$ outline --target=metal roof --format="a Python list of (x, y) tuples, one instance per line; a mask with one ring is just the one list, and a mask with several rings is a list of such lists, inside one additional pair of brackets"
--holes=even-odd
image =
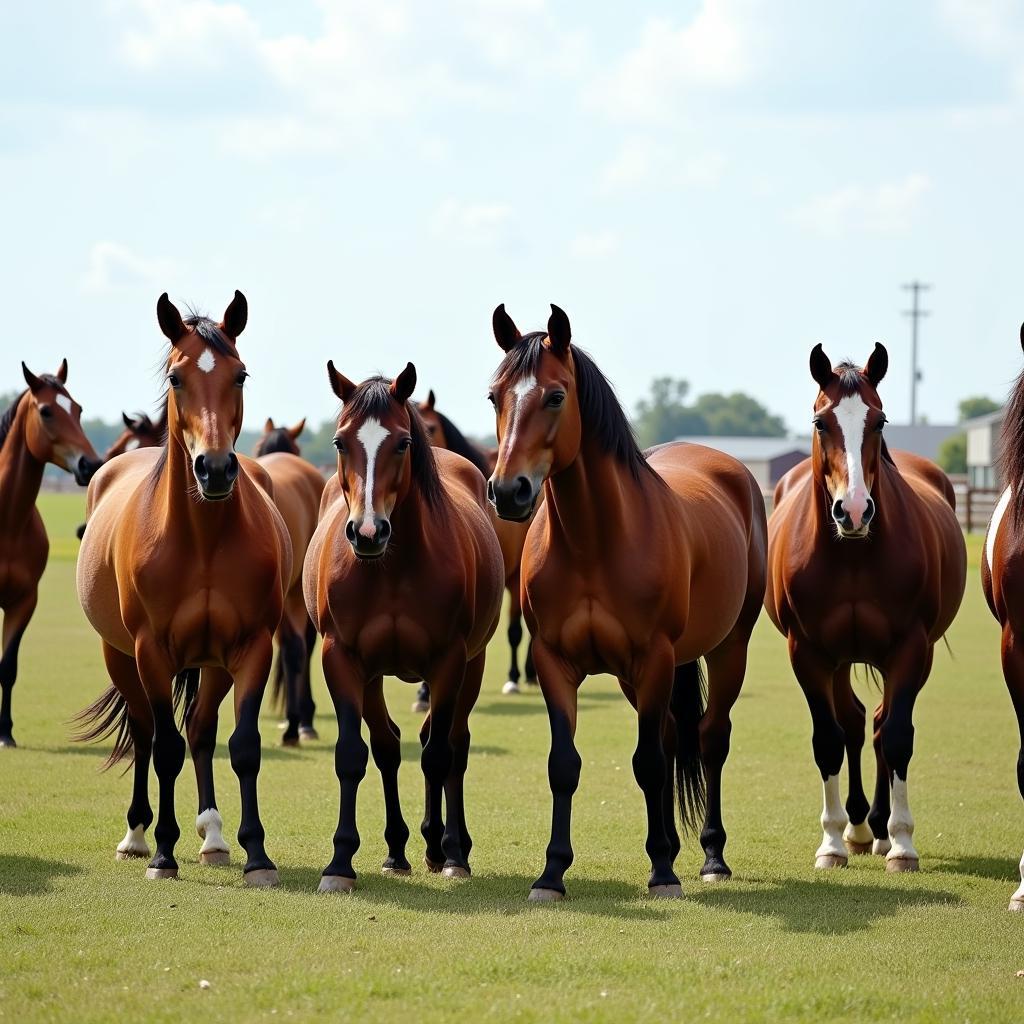
[(743, 436), (712, 436), (690, 435), (676, 438), (677, 441), (699, 444), (722, 451), (743, 462), (766, 461), (788, 454), (795, 453), (806, 457), (811, 451), (810, 437), (798, 438)]

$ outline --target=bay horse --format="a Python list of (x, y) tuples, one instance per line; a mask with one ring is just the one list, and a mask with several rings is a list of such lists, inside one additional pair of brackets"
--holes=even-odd
[(272, 480), (274, 498), (289, 533), (293, 555), (291, 578), (282, 619), (277, 631), (278, 655), (273, 674), (273, 696), (279, 702), (283, 699), (286, 715), (286, 727), (282, 737), (282, 746), (297, 746), (301, 740), (315, 740), (319, 738), (314, 726), (315, 704), (312, 697), (310, 664), (317, 633), (306, 610), (302, 587), (303, 558), (316, 526), (325, 481), (321, 473), (301, 456), (297, 440), (305, 426), (305, 418), (292, 427), (277, 427), (269, 417), (255, 449), (256, 459)]
[[(810, 372), (819, 389), (813, 408), (812, 456), (788, 472), (776, 486), (774, 511), (769, 522), (769, 578), (765, 602), (771, 620), (787, 639), (791, 663), (812, 715), (812, 749), (824, 788), (823, 839), (815, 855), (816, 868), (845, 867), (849, 853), (885, 855), (888, 871), (918, 870), (907, 784), (914, 737), (913, 708), (931, 670), (934, 647), (953, 621), (965, 591), (966, 545), (956, 516), (954, 491), (946, 475), (929, 459), (887, 448), (883, 432), (886, 419), (877, 388), (888, 368), (887, 350), (878, 343), (863, 368), (846, 361), (834, 368), (819, 343), (810, 354)], [(865, 710), (850, 686), (851, 664), (866, 663), (884, 677), (882, 700), (873, 716), (877, 779), (870, 809), (861, 782), (860, 756), (865, 734)], [(849, 791), (845, 809), (841, 800), (839, 774), (846, 749), (849, 761)]]
[[(1017, 782), (1020, 793), (1024, 798), (1024, 371), (1016, 379), (1004, 416), (1000, 449), (1001, 475), (1006, 486), (996, 505), (987, 533), (981, 559), (981, 575), (986, 601), (1001, 627), (1001, 660), (1004, 677), (1016, 715), (1021, 745), (1017, 763)], [(1024, 913), (1024, 855), (1019, 866), (1021, 883), (1011, 899), (1008, 909)], [(1024, 349), (1024, 324), (1019, 338)]]
[[(673, 442), (642, 453), (610, 384), (590, 356), (572, 344), (569, 317), (554, 304), (546, 330), (522, 335), (501, 304), (493, 315), (493, 333), (505, 355), (491, 383), (490, 397), (496, 413), (499, 454), (487, 491), (501, 518), (523, 522), (537, 509), (525, 543), (522, 564), (523, 611), (534, 640), (534, 658), (549, 717), (551, 742), (548, 771), (553, 800), (551, 835), (544, 870), (531, 889), (531, 900), (558, 900), (565, 895), (564, 874), (574, 859), (570, 834), (571, 804), (580, 779), (581, 760), (575, 746), (577, 691), (586, 675), (610, 671), (638, 715), (638, 740), (632, 766), (646, 803), (651, 896), (679, 897), (682, 889), (672, 866), (681, 845), (673, 813), (673, 775), (684, 829), (706, 808), (700, 840), (706, 855), (700, 877), (713, 882), (729, 877), (721, 812), (721, 775), (729, 749), (730, 713), (743, 684), (749, 639), (760, 610), (765, 584), (766, 525), (763, 499), (753, 476), (731, 456), (701, 446)], [(705, 712), (699, 658), (707, 662), (710, 688)]]
[(112, 686), (79, 716), (91, 728), (82, 739), (117, 733), (109, 764), (134, 754), (134, 792), (127, 814), (128, 832), (117, 848), (118, 859), (149, 856), (145, 833), (153, 819), (146, 785), (151, 754), (160, 787), (155, 850), (146, 878), (177, 877), (174, 848), (180, 834), (174, 811), (174, 784), (184, 762), (185, 744), (175, 722), (175, 696), (184, 701), (184, 720), (200, 793), (196, 828), (204, 842), (199, 856), (202, 863), (228, 863), (229, 853), (214, 793), (213, 762), (219, 705), (233, 685), (236, 726), (227, 746), (241, 789), (241, 819), (237, 838), (247, 854), (243, 880), (250, 885), (276, 885), (278, 872), (265, 851), (265, 836), (258, 809), (257, 780), (261, 758), (258, 714), (271, 663), (273, 634), (280, 620), (291, 571), (291, 547), (286, 527), (269, 493), (273, 485), (259, 464), (235, 453), (234, 444), (241, 429), (245, 370), (235, 343), (247, 323), (247, 300), (237, 291), (219, 323), (195, 314), (184, 320), (164, 292), (157, 304), (158, 325), (171, 344), (166, 361), (168, 432), (164, 447), (129, 451), (106, 464), (95, 477), (88, 493), (88, 526), (78, 558), (77, 589), (84, 611), (101, 638), (103, 655)]
[[(511, 655), (510, 668), (501, 692), (507, 696), (520, 693), (520, 674), (518, 652), (523, 636), (520, 594), (520, 568), (523, 548), (530, 521), (520, 522), (501, 520), (489, 505), (502, 553), (505, 570), (505, 586), (509, 596), (509, 620), (507, 634)], [(466, 438), (455, 424), (446, 416), (437, 410), (435, 392), (430, 390), (427, 399), (418, 405), (418, 409), (432, 445), (453, 451), (472, 462), (487, 479), (493, 473), (498, 450), (485, 450)], [(525, 682), (534, 685), (537, 681), (532, 656), (531, 643), (528, 639), (524, 666)], [(419, 695), (425, 704), (414, 704), (413, 711), (425, 711), (427, 696), (425, 690)]]
[(405, 849), (409, 834), (399, 802), (400, 733), (384, 705), (383, 675), (429, 683), (430, 710), (421, 729), (421, 763), (426, 783), (426, 810), (422, 825), (428, 869), (456, 878), (468, 877), (471, 842), (464, 814), (463, 785), (470, 744), (468, 717), (480, 690), (487, 643), (498, 623), (503, 587), (501, 553), (487, 513), (484, 478), (476, 467), (456, 454), (431, 447), (411, 397), (417, 374), (411, 363), (392, 381), (377, 376), (356, 385), (327, 363), (332, 390), (343, 403), (334, 440), (339, 468), (325, 489), (319, 524), (306, 557), (304, 580), (307, 608), (323, 638), (322, 663), (340, 727), (334, 762), (342, 799), (332, 859), (323, 872), (319, 891), (351, 891), (357, 877), (351, 861), (360, 841), (356, 825), (356, 791), (366, 771), (368, 752), (361, 735), (361, 718), (367, 723), (373, 757), (381, 773), (385, 799), (387, 856), (384, 873), (409, 874)]
[(22, 362), (22, 371), (27, 386), (0, 418), (0, 608), (3, 612), (3, 627), (0, 642), (0, 747), (17, 747), (13, 736), (12, 693), (17, 677), (20, 644), (36, 607), (39, 582), (47, 562), (49, 545), (44, 525), (36, 506), (46, 464), (52, 464), (72, 474), (77, 484), (85, 486), (101, 463), (81, 426), (81, 407), (66, 389), (68, 366), (64, 359), (56, 373), (36, 375)]

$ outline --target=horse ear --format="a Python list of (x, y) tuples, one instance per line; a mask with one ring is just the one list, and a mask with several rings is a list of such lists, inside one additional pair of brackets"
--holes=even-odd
[(551, 314), (549, 318), (547, 330), (549, 347), (553, 353), (559, 356), (563, 356), (568, 352), (571, 341), (571, 327), (566, 313), (558, 306), (551, 304)]
[(66, 383), (68, 375), (68, 365), (66, 357), (62, 362), (56, 373), (56, 377), (62, 384)]
[(158, 300), (157, 307), (158, 322), (162, 331), (171, 342), (177, 342), (186, 332), (185, 326), (178, 310), (169, 299), (168, 295), (165, 291)]
[(390, 387), (391, 396), (401, 404), (406, 403), (414, 391), (417, 377), (414, 365), (410, 361), (401, 373), (395, 378)]
[(492, 325), (495, 338), (499, 346), (506, 353), (516, 346), (521, 339), (521, 335), (512, 318), (507, 314), (503, 303), (496, 307), (492, 316)]
[(229, 338), (236, 339), (244, 330), (247, 323), (248, 310), (246, 297), (236, 289), (233, 299), (223, 314), (222, 328)]
[(302, 433), (306, 424), (306, 420), (305, 417), (292, 427), (287, 430), (293, 440), (297, 439)]
[(876, 388), (886, 374), (888, 367), (888, 356), (886, 348), (877, 341), (873, 351), (864, 367), (864, 374), (870, 382)]
[(265, 422), (264, 429), (264, 433), (268, 434), (275, 429), (274, 421), (269, 416)]
[(1022, 323), (1020, 332), (1021, 346), (1024, 350), (1024, 323)]
[(427, 399), (425, 404), (428, 411), (433, 411), (435, 408), (436, 398), (433, 390), (431, 389), (428, 394)]
[(352, 396), (356, 389), (356, 385), (334, 368), (333, 361), (329, 360), (327, 364), (328, 374), (332, 389), (336, 396), (344, 403), (348, 401)]
[(29, 388), (33, 393), (41, 389), (44, 385), (43, 381), (30, 370), (24, 362), (22, 362), (22, 367), (24, 378)]
[(831, 361), (823, 351), (822, 344), (818, 343), (811, 351), (809, 363), (811, 376), (818, 384), (822, 392), (828, 387), (834, 377)]
[(125, 412), (122, 412), (122, 416), (123, 422), (126, 428), (130, 430), (134, 428), (135, 424), (135, 420)]

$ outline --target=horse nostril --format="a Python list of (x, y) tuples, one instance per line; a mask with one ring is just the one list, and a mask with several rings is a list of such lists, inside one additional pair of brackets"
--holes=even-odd
[(208, 477), (208, 471), (206, 459), (204, 455), (198, 455), (194, 462), (194, 472), (198, 479), (205, 481)]
[(239, 471), (239, 463), (237, 457), (234, 452), (231, 452), (228, 457), (226, 472), (226, 477), (229, 482), (233, 482), (237, 478)]
[(493, 479), (489, 478), (486, 483), (486, 495), (488, 500), (493, 504), (495, 501), (495, 493)]
[(387, 541), (390, 537), (392, 530), (389, 520), (384, 519), (380, 524), (378, 531), (378, 537), (381, 542)]
[(862, 518), (865, 525), (872, 520), (875, 510), (875, 505), (870, 496), (867, 500), (865, 511)]
[(514, 496), (514, 500), (521, 506), (525, 506), (530, 503), (533, 496), (533, 485), (529, 478), (525, 476), (518, 476), (516, 483), (516, 490)]
[(837, 499), (832, 506), (832, 515), (835, 520), (840, 521), (846, 517), (846, 513), (841, 499)]
[(345, 530), (346, 536), (350, 543), (354, 543), (356, 539), (356, 525), (352, 520), (348, 520)]

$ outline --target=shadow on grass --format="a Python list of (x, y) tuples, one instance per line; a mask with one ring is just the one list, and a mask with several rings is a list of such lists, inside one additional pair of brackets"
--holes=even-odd
[(929, 858), (929, 869), (942, 873), (964, 875), (999, 881), (1011, 881), (1019, 878), (1019, 863), (1016, 858), (1006, 857), (991, 857), (972, 855), (957, 857)]
[[(285, 748), (276, 743), (272, 745), (264, 741), (261, 746), (261, 759), (266, 760), (310, 760), (317, 756), (319, 751), (325, 751), (333, 757), (334, 743), (321, 744), (296, 748)], [(109, 747), (101, 744), (76, 743), (57, 746), (40, 746), (29, 748), (37, 752), (60, 755), (88, 755), (105, 760), (110, 751)], [(217, 763), (228, 763), (227, 743), (220, 743), (216, 751)], [(118, 774), (126, 767), (130, 767), (130, 761), (124, 760), (110, 770)]]
[(9, 854), (0, 854), (0, 893), (17, 896), (36, 895), (51, 891), (53, 882), (56, 878), (83, 874), (83, 869), (78, 865), (54, 861), (32, 856)]
[(847, 934), (868, 929), (881, 919), (895, 918), (909, 908), (947, 905), (958, 906), (964, 904), (960, 896), (945, 890), (933, 888), (902, 888), (895, 879), (877, 883), (863, 882), (848, 883), (822, 877), (813, 880), (795, 879), (767, 882), (752, 878), (753, 887), (734, 887), (733, 883), (711, 886), (687, 893), (688, 898), (709, 908), (736, 911), (776, 919), (785, 931), (797, 933)]
[(472, 712), (472, 716), (493, 716), (500, 717), (533, 716), (547, 717), (546, 707), (543, 701), (530, 701), (510, 700), (506, 702), (496, 702), (477, 705)]

